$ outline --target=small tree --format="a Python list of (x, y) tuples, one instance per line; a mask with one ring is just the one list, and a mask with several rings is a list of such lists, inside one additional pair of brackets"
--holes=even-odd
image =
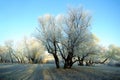
[(7, 49), (7, 54), (8, 52), (11, 63), (13, 63), (14, 62), (13, 57), (13, 47), (12, 49), (13, 45), (13, 41), (11, 40), (9, 40), (5, 42), (5, 45)]
[(7, 61), (7, 48), (4, 46), (0, 46), (0, 62), (3, 63)]

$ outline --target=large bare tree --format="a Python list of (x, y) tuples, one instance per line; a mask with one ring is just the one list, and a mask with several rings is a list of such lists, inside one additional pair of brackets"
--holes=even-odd
[(86, 36), (90, 34), (90, 31), (89, 31), (91, 16), (87, 13), (89, 12), (85, 11), (82, 7), (78, 8), (72, 8), (68, 9), (68, 13), (65, 17), (65, 21), (63, 27), (63, 40), (61, 40), (61, 45), (67, 50), (63, 50), (67, 52), (63, 53), (60, 53), (64, 56), (63, 57), (65, 63), (64, 64), (64, 68), (71, 68), (72, 66), (75, 62), (74, 60), (73, 62), (73, 59), (76, 55), (75, 56), (76, 52), (76, 48), (78, 48), (83, 42), (87, 41), (87, 37)]
[(61, 35), (61, 31), (60, 28), (59, 28), (55, 17), (51, 15), (47, 14), (39, 18), (39, 21), (40, 25), (38, 29), (37, 27), (38, 33), (36, 37), (37, 39), (41, 40), (46, 47), (46, 48), (48, 52), (48, 53), (52, 54), (55, 60), (56, 68), (57, 68), (61, 67), (59, 65), (59, 60), (57, 50), (57, 44), (59, 41)]
[(58, 53), (60, 53), (60, 55), (61, 55), (64, 62), (64, 68), (71, 68), (72, 66), (76, 61), (73, 60), (73, 59), (76, 55), (77, 49), (75, 48), (77, 48), (84, 42), (88, 40), (87, 35), (91, 34), (90, 29), (89, 31), (91, 17), (87, 11), (86, 11), (81, 7), (79, 8), (72, 8), (68, 9), (68, 14), (64, 16), (61, 16), (62, 20), (63, 21), (56, 21), (55, 17), (54, 17), (50, 15), (46, 15), (42, 17), (39, 18), (39, 21), (40, 25), (38, 29), (37, 27), (38, 32), (39, 32), (37, 36), (36, 37), (37, 39), (42, 40), (42, 41), (45, 45), (48, 52), (52, 54), (53, 54), (55, 61), (57, 69), (58, 67), (59, 69), (59, 64)]

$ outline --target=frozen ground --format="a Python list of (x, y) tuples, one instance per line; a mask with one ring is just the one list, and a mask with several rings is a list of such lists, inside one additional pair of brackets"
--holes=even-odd
[(65, 69), (59, 68), (61, 69), (56, 69), (54, 64), (0, 64), (0, 80), (120, 80), (120, 68), (118, 67), (113, 67), (101, 66), (91, 67), (79, 66), (75, 66), (71, 69)]

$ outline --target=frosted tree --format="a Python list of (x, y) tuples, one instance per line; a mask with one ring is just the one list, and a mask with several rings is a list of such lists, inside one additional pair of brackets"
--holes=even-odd
[(49, 53), (53, 55), (55, 61), (56, 67), (57, 68), (61, 67), (59, 65), (59, 60), (57, 50), (57, 43), (59, 42), (61, 34), (61, 30), (59, 26), (55, 17), (51, 15), (47, 14), (46, 15), (39, 17), (39, 21), (40, 25), (38, 29), (37, 27), (38, 33), (36, 36), (37, 39), (42, 41), (44, 45), (45, 45), (48, 52)]
[(59, 61), (58, 54), (60, 54), (63, 60), (64, 64), (64, 68), (71, 68), (72, 66), (76, 61), (72, 60), (78, 55), (75, 54), (80, 52), (77, 52), (77, 48), (79, 48), (79, 46), (83, 44), (83, 42), (89, 41), (88, 40), (87, 35), (91, 34), (90, 29), (90, 23), (91, 17), (89, 13), (90, 12), (85, 11), (82, 7), (79, 8), (69, 8), (68, 11), (67, 15), (61, 16), (59, 16), (59, 20), (56, 20), (56, 18), (54, 16), (48, 15), (43, 16), (39, 18), (39, 21), (40, 25), (38, 29), (37, 27), (38, 33), (36, 36), (37, 39), (42, 41), (46, 48), (49, 53), (53, 54), (55, 60), (56, 66), (58, 69), (59, 67)]
[(28, 39), (24, 38), (23, 47), (22, 51), (24, 52), (22, 52), (25, 57), (27, 58), (30, 63), (40, 63), (41, 61), (42, 55), (44, 52), (44, 47), (41, 42), (37, 40), (34, 38), (32, 38)]
[(81, 7), (79, 8), (72, 8), (68, 9), (68, 14), (65, 16), (63, 25), (62, 26), (62, 30), (63, 28), (62, 35), (63, 33), (62, 38), (60, 44), (63, 47), (59, 47), (60, 52), (64, 60), (64, 68), (71, 68), (72, 66), (76, 61), (73, 60), (73, 58), (77, 55), (75, 54), (79, 52), (75, 51), (78, 50), (75, 48), (78, 48), (82, 43), (87, 41), (87, 39), (86, 35), (89, 35), (90, 33), (90, 29), (89, 31), (91, 17), (87, 11), (86, 11)]
[(108, 56), (109, 61), (113, 61), (120, 62), (120, 47), (112, 44), (110, 45), (109, 45), (106, 55), (107, 58)]

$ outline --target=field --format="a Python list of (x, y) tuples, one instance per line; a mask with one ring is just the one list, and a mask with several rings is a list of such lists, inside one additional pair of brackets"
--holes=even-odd
[(54, 64), (0, 64), (0, 80), (120, 80), (120, 68), (118, 67), (102, 66), (91, 67), (83, 66), (75, 66), (71, 69), (65, 69), (59, 68), (61, 69), (56, 69)]

